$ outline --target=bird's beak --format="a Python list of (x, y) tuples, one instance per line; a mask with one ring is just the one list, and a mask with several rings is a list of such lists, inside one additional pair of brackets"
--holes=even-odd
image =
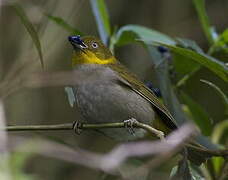
[(71, 43), (75, 50), (76, 49), (82, 50), (86, 48), (87, 48), (87, 46), (80, 37), (80, 35), (75, 35), (77, 36), (69, 36), (68, 39), (70, 43)]

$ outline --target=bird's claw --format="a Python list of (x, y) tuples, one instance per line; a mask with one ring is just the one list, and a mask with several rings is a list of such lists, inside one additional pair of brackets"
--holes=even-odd
[(73, 130), (74, 130), (76, 134), (80, 135), (82, 131), (82, 123), (78, 121), (75, 121), (73, 124)]
[(128, 130), (130, 134), (135, 135), (134, 126), (133, 128), (134, 124), (138, 121), (136, 119), (132, 118), (131, 119), (125, 120), (124, 121), (125, 126)]

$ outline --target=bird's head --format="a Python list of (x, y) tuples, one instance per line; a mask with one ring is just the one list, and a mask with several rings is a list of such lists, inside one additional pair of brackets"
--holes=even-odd
[(81, 64), (109, 64), (116, 63), (117, 61), (110, 51), (98, 38), (91, 36), (87, 36), (81, 37), (78, 35), (76, 36), (69, 36), (68, 39), (72, 45), (74, 49), (74, 52), (72, 60), (72, 65), (73, 67), (78, 65)]

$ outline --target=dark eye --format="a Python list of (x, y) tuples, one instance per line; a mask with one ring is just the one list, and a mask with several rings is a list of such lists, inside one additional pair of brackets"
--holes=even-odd
[(93, 48), (97, 48), (98, 46), (99, 45), (95, 42), (93, 42), (92, 45)]

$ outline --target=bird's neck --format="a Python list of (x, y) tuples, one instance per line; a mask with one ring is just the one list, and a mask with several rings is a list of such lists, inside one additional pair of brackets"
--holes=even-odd
[(82, 64), (99, 64), (103, 65), (108, 64), (113, 64), (117, 62), (116, 58), (113, 56), (109, 57), (111, 58), (104, 59), (98, 58), (95, 54), (88, 52), (86, 53), (74, 53), (72, 59), (72, 67), (75, 67)]

